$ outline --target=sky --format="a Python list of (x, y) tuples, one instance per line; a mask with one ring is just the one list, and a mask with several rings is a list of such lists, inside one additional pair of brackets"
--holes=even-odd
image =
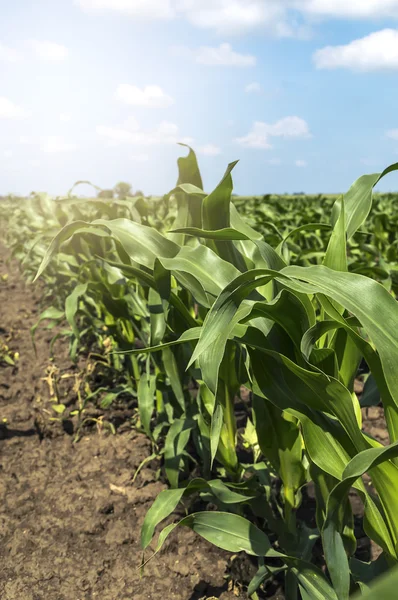
[[(162, 194), (173, 188), (177, 178), (176, 159), (187, 151), (177, 143), (189, 144), (197, 153), (206, 191), (211, 191), (221, 178), (229, 162), (240, 159), (233, 172), (235, 194), (344, 192), (361, 174), (379, 172), (398, 159), (398, 0), (56, 0), (16, 0), (0, 5), (0, 194), (45, 191), (55, 195), (65, 194), (77, 179), (89, 180), (103, 188), (111, 188), (119, 181), (126, 181), (147, 194)], [(379, 186), (379, 190), (398, 190), (398, 175), (390, 174)]]

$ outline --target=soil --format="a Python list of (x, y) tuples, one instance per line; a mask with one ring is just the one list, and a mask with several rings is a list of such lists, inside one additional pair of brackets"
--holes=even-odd
[[(40, 315), (40, 286), (26, 285), (16, 263), (7, 261), (8, 252), (0, 245), (0, 345), (6, 343), (12, 353), (20, 353), (15, 366), (0, 364), (0, 599), (5, 600), (151, 600), (194, 600), (216, 598), (227, 600), (246, 597), (226, 574), (230, 557), (187, 529), (181, 529), (171, 536), (164, 550), (145, 566), (144, 576), (140, 577), (140, 529), (147, 510), (160, 491), (166, 487), (158, 478), (158, 464), (154, 461), (147, 463), (133, 483), (136, 469), (152, 452), (149, 440), (128, 425), (119, 427), (115, 436), (97, 426), (86, 432), (76, 444), (70, 427), (61, 421), (52, 421), (51, 375), (61, 373), (63, 397), (72, 402), (76, 391), (74, 383), (80, 369), (68, 359), (68, 347), (59, 340), (55, 346), (55, 360), (50, 360), (50, 343), (54, 333), (39, 328), (36, 335), (37, 355), (35, 355), (30, 337), (30, 329)], [(174, 513), (173, 520), (182, 514)]]

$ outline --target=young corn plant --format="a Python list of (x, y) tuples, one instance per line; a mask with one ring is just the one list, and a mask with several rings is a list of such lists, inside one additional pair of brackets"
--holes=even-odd
[[(235, 553), (242, 551), (259, 558), (259, 570), (249, 587), (250, 595), (277, 572), (284, 573), (286, 598), (346, 600), (358, 587), (364, 589), (376, 574), (398, 562), (398, 513), (394, 505), (398, 490), (398, 305), (389, 288), (367, 274), (349, 271), (349, 253), (354, 235), (364, 225), (372, 207), (372, 190), (381, 178), (398, 168), (396, 163), (381, 173), (363, 176), (334, 205), (330, 224), (308, 221), (283, 235), (273, 245), (242, 220), (231, 201), (233, 162), (214, 191), (205, 193), (193, 151), (179, 161), (180, 179), (172, 193), (177, 200), (178, 211), (173, 231), (163, 234), (145, 224), (123, 219), (70, 223), (52, 241), (39, 270), (40, 275), (65, 240), (89, 231), (93, 238), (113, 238), (118, 260), (104, 255), (97, 259), (120, 270), (129, 281), (138, 281), (152, 299), (151, 340), (146, 352), (173, 358), (168, 374), (180, 411), (159, 405), (157, 409), (169, 411), (171, 425), (166, 438), (165, 461), (173, 488), (160, 494), (147, 514), (142, 531), (142, 547), (148, 548), (157, 525), (172, 512), (181, 500), (194, 493), (213, 498), (220, 510), (194, 513), (162, 530), (155, 550), (159, 550), (176, 526), (187, 526), (217, 546)], [(353, 388), (360, 361), (365, 360), (383, 403), (391, 445), (385, 447), (362, 431), (360, 405)], [(241, 385), (251, 391), (253, 423), (263, 460), (250, 465), (239, 462), (234, 399)], [(348, 494), (353, 486), (364, 502), (364, 525), (367, 533), (384, 551), (375, 563), (363, 563), (355, 558), (356, 543)], [(314, 265), (289, 264), (289, 243), (304, 232), (329, 232), (327, 247)], [(206, 473), (210, 475), (214, 460), (223, 467), (224, 480), (195, 478), (179, 488), (178, 469), (192, 434)], [(315, 486), (317, 530), (312, 530), (296, 520), (303, 486), (310, 480)], [(326, 573), (314, 564), (312, 549), (317, 537), (321, 537)], [(155, 387), (146, 384), (142, 410), (149, 424)], [(196, 395), (181, 388), (182, 366), (196, 388)], [(370, 474), (373, 490), (361, 480), (364, 473)], [(276, 494), (272, 484), (276, 476), (282, 485)]]
[[(73, 247), (78, 249), (84, 241), (87, 265), (110, 272), (117, 273), (126, 288), (131, 290), (131, 302), (140, 300), (144, 309), (138, 334), (145, 346), (156, 346), (165, 340), (165, 336), (172, 334), (172, 341), (147, 361), (142, 377), (136, 374), (136, 378), (141, 424), (146, 432), (151, 435), (150, 421), (154, 406), (155, 393), (158, 425), (152, 435), (157, 436), (163, 425), (170, 425), (164, 449), (167, 475), (172, 485), (177, 485), (179, 466), (190, 438), (201, 456), (205, 457), (211, 450), (219, 455), (227, 471), (237, 477), (239, 469), (235, 448), (236, 442), (236, 428), (232, 404), (240, 383), (227, 374), (234, 373), (228, 362), (238, 360), (234, 347), (224, 361), (224, 387), (219, 392), (227, 413), (220, 435), (220, 443), (210, 450), (210, 417), (215, 400), (208, 388), (202, 384), (193, 368), (184, 376), (192, 351), (191, 345), (184, 347), (174, 347), (175, 336), (202, 323), (212, 300), (231, 277), (225, 278), (220, 282), (213, 282), (208, 273), (206, 286), (210, 289), (206, 293), (198, 280), (186, 273), (183, 253), (177, 280), (163, 265), (157, 257), (173, 258), (181, 248), (173, 239), (187, 243), (187, 258), (195, 255), (195, 247), (189, 245), (191, 238), (177, 233), (164, 238), (154, 229), (140, 223), (119, 219), (111, 221), (102, 219), (87, 223), (72, 223), (64, 228), (52, 243), (43, 263), (46, 267), (60, 244), (74, 234)], [(201, 195), (188, 205), (186, 193), (179, 189), (175, 195), (180, 208), (176, 221), (181, 220), (181, 225), (198, 224), (194, 219), (200, 218)], [(180, 159), (180, 182), (193, 175), (201, 183), (195, 155), (191, 152), (187, 159)], [(197, 246), (200, 261), (197, 265), (203, 275), (208, 266), (207, 256), (212, 256), (212, 251)], [(97, 312), (108, 296), (102, 287), (95, 304)], [(88, 294), (87, 283), (76, 287), (72, 294)], [(73, 301), (73, 310), (68, 319), (73, 328), (77, 303)], [(233, 265), (226, 265), (232, 277), (239, 272)], [(112, 250), (104, 245), (112, 237), (114, 243)], [(150, 238), (146, 241), (142, 234), (150, 232)], [(87, 235), (90, 231), (93, 235), (89, 244)], [(189, 285), (179, 285), (180, 279)], [(138, 348), (136, 354), (142, 354), (142, 348)], [(131, 323), (135, 312), (130, 311)], [(169, 195), (164, 199), (165, 205), (169, 200)], [(134, 254), (134, 261), (128, 258)], [(115, 253), (120, 255), (117, 262)]]

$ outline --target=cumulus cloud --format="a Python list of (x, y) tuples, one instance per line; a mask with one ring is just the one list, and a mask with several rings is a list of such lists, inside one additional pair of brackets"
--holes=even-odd
[(391, 129), (386, 132), (386, 137), (387, 137), (394, 140), (398, 140), (398, 129)]
[(270, 138), (274, 137), (291, 138), (307, 138), (311, 136), (307, 122), (301, 118), (296, 116), (289, 116), (281, 119), (272, 124), (258, 121), (253, 124), (252, 128), (246, 136), (236, 138), (235, 141), (242, 146), (247, 148), (266, 149), (272, 148)]
[(148, 85), (141, 89), (141, 88), (128, 84), (121, 84), (117, 87), (116, 96), (120, 101), (133, 106), (144, 106), (154, 108), (165, 108), (171, 106), (174, 102), (173, 98), (164, 92), (160, 86), (156, 85)]
[(33, 40), (28, 40), (27, 44), (31, 50), (38, 58), (42, 60), (54, 62), (61, 61), (66, 59), (68, 55), (68, 49), (63, 45), (49, 41), (37, 40), (31, 39)]
[(179, 142), (189, 144), (193, 142), (192, 138), (181, 136), (178, 126), (172, 122), (163, 121), (157, 126), (151, 129), (143, 130), (136, 120), (130, 119), (122, 125), (117, 127), (100, 125), (96, 128), (97, 134), (101, 137), (107, 140), (109, 144), (113, 145), (126, 144), (141, 146), (143, 147), (161, 145), (175, 144)]
[(384, 17), (398, 18), (398, 0), (302, 0), (293, 0), (285, 3), (292, 8), (296, 8), (306, 14), (322, 17), (355, 19), (376, 19)]
[(221, 148), (216, 145), (210, 143), (205, 145), (197, 147), (197, 152), (200, 154), (210, 156), (215, 156), (221, 154)]
[(322, 19), (372, 19), (387, 18), (398, 19), (398, 0), (232, 0), (75, 0), (75, 3), (87, 12), (99, 12), (104, 13), (111, 11), (135, 18), (141, 18), (153, 20), (176, 19), (184, 19), (198, 28), (211, 30), (221, 35), (243, 34), (258, 30), (277, 37), (308, 37), (308, 27)]
[(5, 119), (15, 119), (26, 118), (30, 116), (30, 112), (23, 108), (17, 105), (7, 98), (5, 97), (0, 97), (0, 118)]
[(329, 46), (318, 50), (314, 53), (313, 58), (315, 65), (318, 69), (328, 69), (345, 68), (360, 71), (393, 70), (398, 69), (398, 30), (394, 29), (385, 29), (348, 43), (347, 45)]
[(198, 28), (213, 30), (221, 34), (239, 34), (256, 29), (266, 30), (278, 36), (291, 36), (294, 31), (294, 25), (289, 24), (286, 4), (287, 0), (75, 0), (75, 3), (87, 12), (104, 12), (111, 11), (121, 13), (131, 17), (156, 20), (183, 18)]
[(288, 22), (285, 0), (187, 0), (183, 0), (180, 4), (180, 14), (197, 27), (215, 30), (218, 34), (241, 34), (257, 29), (265, 30), (281, 37), (293, 35), (293, 28)]

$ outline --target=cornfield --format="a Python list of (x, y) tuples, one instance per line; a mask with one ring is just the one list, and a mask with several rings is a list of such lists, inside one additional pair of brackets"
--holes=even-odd
[[(230, 554), (245, 553), (256, 561), (257, 571), (246, 589), (249, 598), (261, 598), (268, 581), (282, 580), (286, 600), (346, 600), (350, 597), (393, 598), (397, 582), (398, 542), (398, 220), (394, 194), (372, 194), (377, 182), (398, 168), (398, 162), (379, 173), (361, 176), (343, 196), (289, 196), (234, 197), (232, 175), (237, 163), (231, 163), (213, 192), (205, 191), (195, 153), (191, 148), (179, 161), (176, 187), (162, 197), (79, 198), (75, 185), (65, 197), (53, 199), (43, 194), (1, 200), (8, 245), (28, 281), (44, 280), (44, 309), (31, 332), (33, 344), (38, 326), (55, 330), (54, 339), (67, 338), (72, 360), (88, 352), (107, 368), (106, 382), (94, 388), (86, 385), (79, 407), (70, 413), (61, 400), (53, 405), (56, 416), (74, 418), (77, 442), (86, 422), (86, 402), (96, 398), (103, 413), (116, 400), (130, 399), (137, 409), (131, 426), (146, 434), (167, 478), (168, 488), (158, 495), (147, 514), (141, 530), (142, 572), (177, 528), (186, 527)], [(359, 559), (350, 495), (354, 490), (363, 504), (363, 528), (379, 552), (378, 559), (369, 562)], [(374, 406), (383, 407), (389, 439), (383, 444), (362, 429), (363, 412)], [(310, 489), (315, 503), (314, 522), (310, 524), (301, 515)], [(187, 515), (177, 522), (169, 519), (181, 502)], [(6, 349), (0, 349), (0, 360), (13, 361)], [(358, 379), (365, 383), (361, 394), (356, 393)]]

